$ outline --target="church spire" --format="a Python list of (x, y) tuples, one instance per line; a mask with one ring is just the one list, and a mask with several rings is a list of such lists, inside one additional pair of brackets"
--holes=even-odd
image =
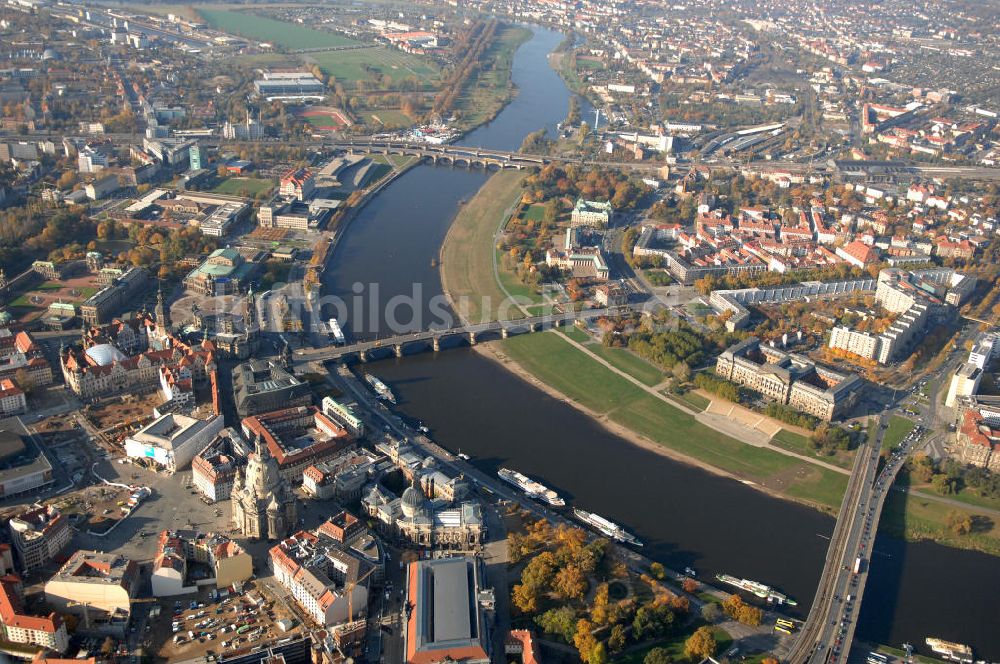
[(165, 305), (163, 291), (162, 282), (160, 282), (158, 288), (157, 300), (154, 314), (156, 321), (162, 332), (167, 332), (170, 326), (169, 313)]

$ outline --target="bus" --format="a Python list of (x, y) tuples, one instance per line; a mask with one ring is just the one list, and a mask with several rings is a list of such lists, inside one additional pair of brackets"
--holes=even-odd
[(244, 624), (237, 629), (237, 634), (243, 634), (252, 629), (252, 625), (248, 624)]
[(791, 630), (785, 627), (779, 625), (775, 625), (774, 630), (785, 634), (792, 634)]
[(884, 654), (873, 651), (868, 653), (867, 658), (869, 662), (873, 661), (882, 664), (888, 664), (888, 657)]
[(785, 619), (779, 618), (776, 620), (776, 624), (785, 628), (794, 629), (796, 625), (792, 621)]

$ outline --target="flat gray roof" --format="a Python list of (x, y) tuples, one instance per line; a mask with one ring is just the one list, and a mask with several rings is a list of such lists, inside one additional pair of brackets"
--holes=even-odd
[(463, 558), (459, 558), (446, 564), (440, 564), (432, 568), (433, 580), (433, 614), (431, 621), (429, 640), (435, 642), (470, 639), (472, 635), (470, 612), (471, 591), (469, 581), (469, 571), (467, 561)]

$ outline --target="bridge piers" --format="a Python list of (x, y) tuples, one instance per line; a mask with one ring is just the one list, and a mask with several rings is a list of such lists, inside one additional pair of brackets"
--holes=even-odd
[(395, 344), (394, 347), (395, 356), (398, 358), (402, 358), (404, 353), (403, 352), (403, 345), (401, 344)]
[(368, 360), (368, 356), (367, 351), (363, 350), (362, 350), (358, 352), (359, 361), (363, 362), (367, 362)]
[(534, 322), (529, 324), (529, 330), (532, 334), (533, 333), (538, 331), (538, 324)]
[(476, 345), (477, 341), (477, 336), (475, 332), (471, 331), (468, 334), (469, 341), (470, 345)]
[(440, 338), (435, 336), (432, 340), (432, 348), (434, 352), (438, 352), (441, 348), (440, 343)]
[(507, 339), (509, 335), (509, 331), (507, 327), (501, 327), (501, 335), (502, 339)]

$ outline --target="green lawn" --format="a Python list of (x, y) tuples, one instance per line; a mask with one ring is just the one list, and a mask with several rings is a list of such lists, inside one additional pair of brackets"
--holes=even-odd
[(397, 128), (408, 127), (414, 123), (413, 119), (400, 111), (394, 110), (374, 110), (366, 112), (370, 119), (372, 124), (388, 128)]
[[(441, 252), (441, 275), (444, 288), (455, 300), (463, 314), (469, 321), (497, 320), (499, 306), (507, 298), (498, 285), (494, 273), (493, 262), (495, 253), (494, 240), (496, 229), (505, 220), (505, 215), (520, 198), (523, 175), (514, 171), (504, 171), (492, 175), (471, 200), (461, 207), (447, 234)], [(518, 318), (522, 315), (515, 306), (503, 313), (505, 318)], [(521, 284), (511, 274), (512, 286)]]
[(575, 325), (568, 325), (559, 329), (568, 337), (580, 343), (587, 343), (591, 338), (586, 332)]
[(689, 407), (697, 411), (702, 412), (707, 409), (711, 402), (710, 400), (695, 392), (690, 390), (681, 394), (674, 394), (668, 389), (659, 392), (671, 399), (682, 402)]
[(481, 69), (469, 78), (456, 104), (456, 110), (460, 113), (461, 125), (469, 127), (480, 124), (495, 116), (510, 97), (511, 91), (510, 78), (514, 53), (520, 45), (531, 37), (531, 31), (521, 26), (503, 25), (497, 31), (497, 36), (492, 47), (488, 49), (482, 60), (494, 60), (494, 66)]
[(541, 294), (536, 292), (531, 288), (523, 284), (514, 273), (503, 268), (500, 251), (495, 249), (497, 256), (497, 270), (501, 284), (511, 296), (523, 303), (540, 304), (544, 301)]
[(199, 13), (209, 25), (216, 29), (238, 35), (248, 39), (268, 42), (287, 49), (298, 49), (349, 46), (360, 42), (336, 34), (242, 12), (219, 10), (200, 9)]
[[(675, 662), (690, 662), (684, 652), (684, 643), (697, 628), (705, 624), (702, 620), (698, 619), (685, 628), (685, 632), (650, 644), (637, 650), (611, 660), (617, 664), (641, 664), (649, 651), (657, 647), (665, 648), (671, 660)], [(712, 626), (711, 628), (717, 644), (716, 658), (728, 651), (732, 643), (732, 638), (724, 629)]]
[[(1000, 526), (991, 517), (979, 513), (975, 507), (960, 508), (915, 494), (892, 491), (888, 497), (880, 520), (879, 529), (887, 534), (912, 540), (931, 539), (945, 545), (960, 548), (973, 549), (1000, 556)], [(971, 515), (973, 519), (973, 532), (966, 535), (954, 535), (946, 526), (947, 516), (952, 512)]]
[(530, 221), (540, 222), (544, 220), (544, 215), (545, 209), (544, 205), (538, 204), (533, 204), (523, 209), (521, 217), (524, 219)]
[(853, 452), (838, 452), (830, 456), (819, 453), (810, 443), (807, 437), (786, 429), (782, 429), (770, 440), (771, 444), (796, 453), (817, 458), (829, 463), (845, 468), (851, 468), (853, 461)]
[(914, 422), (901, 416), (893, 415), (890, 418), (888, 427), (883, 437), (881, 450), (887, 451), (899, 445), (905, 436), (910, 433), (915, 426)]
[(738, 476), (763, 484), (780, 478), (780, 488), (787, 494), (836, 509), (846, 485), (846, 477), (766, 449), (746, 445), (702, 424), (686, 413), (653, 396), (602, 366), (554, 334), (535, 334), (514, 337), (502, 342), (506, 353), (539, 379), (591, 410), (670, 449)]
[(620, 348), (610, 348), (600, 344), (590, 344), (588, 349), (620, 370), (632, 376), (647, 385), (652, 386), (661, 382), (664, 377), (664, 373), (653, 365), (626, 349)]
[(253, 197), (262, 192), (267, 192), (276, 185), (272, 180), (259, 178), (247, 177), (232, 177), (224, 180), (213, 188), (212, 192), (229, 195), (248, 197)]
[(348, 87), (352, 87), (359, 80), (373, 80), (377, 77), (388, 76), (393, 84), (412, 77), (426, 87), (437, 81), (440, 72), (436, 64), (430, 59), (382, 47), (374, 47), (362, 49), (308, 53), (308, 59), (314, 61), (329, 76), (335, 77), (337, 81)]

